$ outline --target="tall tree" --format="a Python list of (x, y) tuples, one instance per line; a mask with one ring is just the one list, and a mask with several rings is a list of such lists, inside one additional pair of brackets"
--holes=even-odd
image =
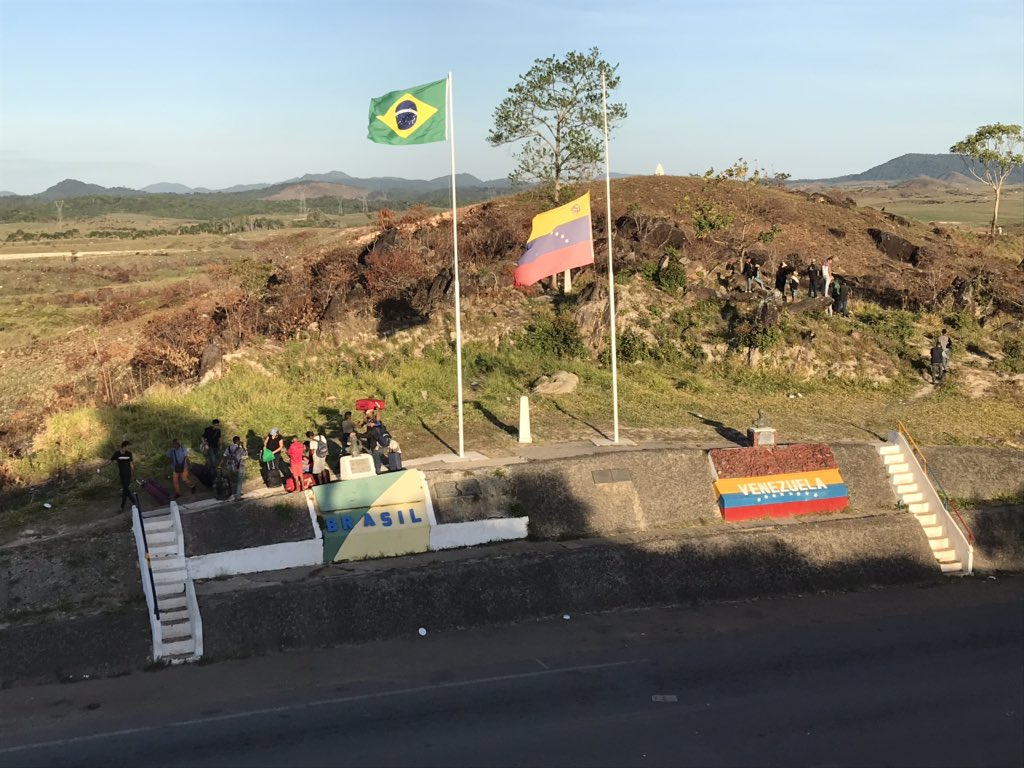
[[(531, 69), (509, 90), (509, 94), (495, 109), (494, 126), (486, 138), (493, 147), (523, 141), (515, 155), (519, 165), (508, 177), (514, 184), (535, 181), (550, 185), (554, 200), (558, 203), (563, 185), (578, 180), (592, 180), (603, 156), (603, 112), (601, 78), (603, 72), (608, 92), (619, 86), (618, 65), (612, 66), (602, 59), (597, 47), (586, 53), (570, 52), (562, 59), (553, 56), (535, 61)], [(626, 104), (610, 102), (607, 106), (609, 129), (627, 116)]]
[(1024, 139), (1021, 125), (996, 123), (979, 127), (974, 133), (950, 147), (950, 152), (961, 156), (968, 171), (976, 178), (992, 187), (995, 193), (995, 198), (990, 233), (995, 235), (1002, 187), (1014, 168), (1024, 165), (1024, 154), (1021, 150)]

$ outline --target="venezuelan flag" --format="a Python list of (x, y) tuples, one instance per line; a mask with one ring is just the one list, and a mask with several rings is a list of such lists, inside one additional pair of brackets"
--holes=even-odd
[(594, 259), (589, 192), (563, 206), (537, 215), (534, 220), (526, 251), (518, 263), (514, 275), (515, 286), (530, 285), (544, 278), (572, 268), (594, 263)]

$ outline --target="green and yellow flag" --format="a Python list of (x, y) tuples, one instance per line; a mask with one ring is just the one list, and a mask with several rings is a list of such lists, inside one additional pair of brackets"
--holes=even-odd
[(447, 79), (403, 90), (390, 92), (376, 99), (370, 99), (368, 138), (377, 143), (397, 145), (404, 144), (418, 144), (447, 140), (446, 109)]

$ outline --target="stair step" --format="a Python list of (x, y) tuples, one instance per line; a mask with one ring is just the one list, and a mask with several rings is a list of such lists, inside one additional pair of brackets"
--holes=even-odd
[(940, 563), (940, 568), (943, 573), (950, 574), (961, 572), (963, 569), (962, 565), (960, 561), (953, 561), (955, 562)]
[(927, 513), (930, 511), (930, 506), (928, 502), (920, 502), (907, 505), (908, 510), (912, 513), (916, 515)]
[(175, 642), (193, 639), (191, 623), (181, 623), (183, 624), (161, 625), (161, 638), (164, 643)]
[(151, 547), (163, 546), (169, 544), (176, 544), (176, 532), (172, 531), (162, 531), (150, 535), (147, 531), (147, 544)]
[(145, 530), (148, 538), (158, 533), (175, 531), (173, 521), (169, 518), (165, 519), (160, 519), (155, 521), (151, 520), (145, 520), (144, 523)]
[(887, 468), (890, 475), (901, 474), (909, 472), (910, 468), (909, 463), (901, 463), (897, 464), (889, 464)]
[(151, 556), (176, 556), (180, 553), (177, 552), (177, 542), (175, 541), (174, 543), (166, 545), (152, 546), (149, 549)]
[(162, 610), (160, 614), (160, 624), (174, 624), (190, 620), (187, 608), (184, 605), (174, 610)]
[(141, 512), (143, 519), (152, 519), (165, 518), (171, 519), (169, 508), (163, 508), (155, 509)]
[(895, 491), (897, 495), (901, 496), (905, 494), (914, 493), (919, 490), (918, 484), (914, 482), (895, 485)]
[(955, 550), (951, 549), (944, 549), (942, 550), (933, 550), (933, 554), (939, 563), (948, 563), (957, 561), (957, 556)]
[(179, 596), (166, 596), (158, 595), (157, 600), (157, 605), (161, 613), (161, 618), (165, 612), (174, 612), (183, 608), (187, 608), (187, 602), (186, 598), (183, 594)]
[(186, 570), (171, 570), (173, 571), (154, 572), (154, 581), (158, 588), (162, 585), (183, 585), (188, 576)]
[(929, 545), (934, 553), (943, 550), (950, 548), (950, 541), (948, 537), (943, 536), (940, 537), (929, 539)]
[(162, 648), (164, 656), (170, 656), (183, 654), (194, 655), (195, 651), (195, 639), (191, 637), (187, 639), (164, 643)]
[(178, 555), (166, 555), (153, 557), (151, 552), (151, 567), (155, 574), (176, 570), (185, 570), (186, 566), (185, 558)]
[(158, 599), (167, 596), (173, 596), (184, 595), (185, 591), (185, 586), (183, 581), (164, 582), (157, 581), (155, 591)]
[(946, 534), (942, 525), (936, 525), (934, 526), (925, 526), (923, 529), (926, 537), (930, 539), (934, 538), (938, 538)]
[(900, 495), (901, 500), (906, 504), (921, 503), (924, 499), (924, 494), (920, 492), (904, 493)]
[(906, 462), (901, 451), (890, 453), (882, 456), (884, 465), (889, 466), (895, 464), (901, 464)]
[(914, 478), (913, 473), (903, 473), (890, 476), (891, 483), (896, 486), (906, 483), (913, 482)]
[(900, 446), (891, 444), (887, 444), (878, 447), (878, 451), (879, 455), (884, 456), (896, 454), (902, 454), (902, 450)]
[(915, 514), (915, 517), (922, 526), (927, 527), (939, 525), (937, 515), (929, 512), (922, 513)]

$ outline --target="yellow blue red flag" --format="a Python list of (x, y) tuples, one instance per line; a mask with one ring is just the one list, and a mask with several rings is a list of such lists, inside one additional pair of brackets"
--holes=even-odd
[(515, 286), (531, 285), (539, 280), (566, 270), (594, 263), (594, 258), (590, 206), (590, 194), (586, 194), (558, 208), (537, 215), (534, 219), (526, 251), (519, 261), (514, 274)]

